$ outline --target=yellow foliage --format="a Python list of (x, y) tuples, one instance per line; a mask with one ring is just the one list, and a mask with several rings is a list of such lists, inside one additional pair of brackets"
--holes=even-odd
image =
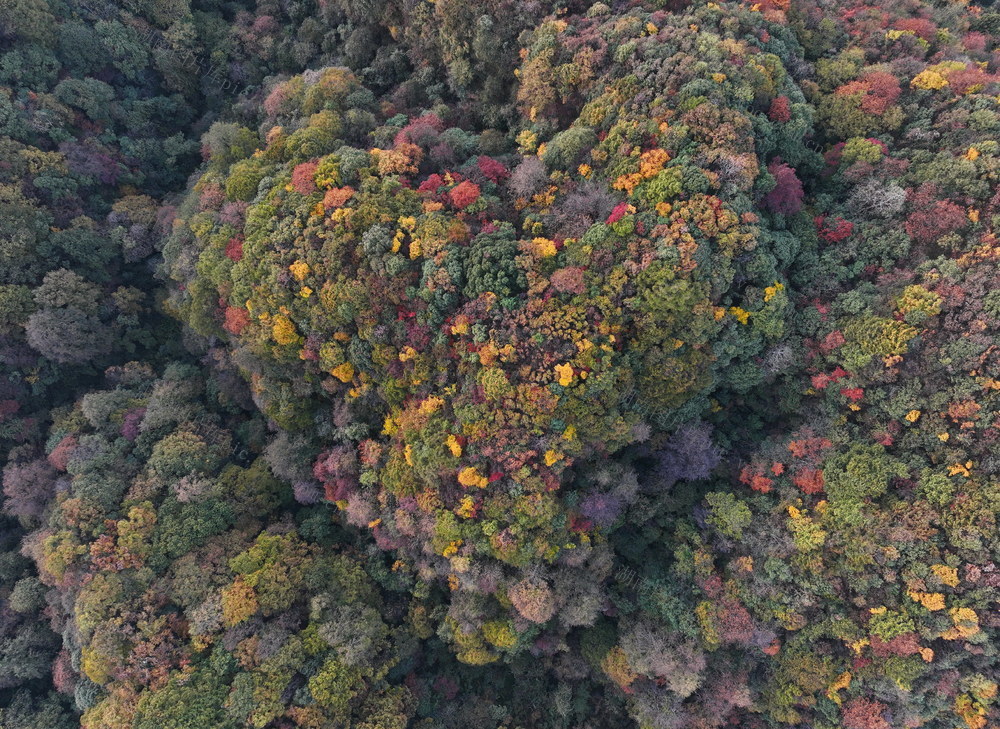
[(670, 156), (667, 151), (659, 148), (655, 148), (644, 153), (640, 157), (640, 170), (639, 174), (644, 178), (648, 179), (658, 174), (670, 159)]
[(917, 421), (921, 415), (921, 411), (915, 409), (910, 411), (906, 414), (905, 418), (908, 422), (913, 423)]
[(352, 382), (355, 372), (353, 365), (349, 362), (345, 362), (330, 371), (329, 373), (344, 383)]
[(962, 694), (956, 698), (955, 702), (954, 711), (965, 723), (968, 729), (981, 729), (987, 724), (986, 713), (986, 708), (967, 694)]
[(851, 672), (845, 671), (831, 684), (827, 692), (827, 697), (832, 701), (839, 705), (841, 704), (842, 700), (838, 693), (840, 690), (849, 688), (852, 677)]
[(411, 346), (408, 345), (403, 347), (402, 351), (399, 353), (398, 357), (399, 361), (404, 362), (411, 360), (417, 356), (416, 350)]
[(907, 594), (910, 598), (919, 603), (929, 611), (938, 611), (945, 609), (945, 602), (944, 595), (940, 593), (928, 593), (910, 590)]
[(901, 313), (906, 314), (912, 311), (920, 311), (929, 316), (934, 316), (940, 313), (942, 300), (941, 296), (919, 285), (910, 285), (905, 288), (896, 300), (896, 307)]
[(557, 251), (555, 243), (551, 240), (541, 237), (535, 237), (532, 242), (536, 255), (543, 258), (556, 255)]
[(766, 287), (764, 291), (764, 301), (769, 302), (779, 292), (783, 290), (784, 288), (783, 284), (779, 282), (775, 282), (773, 286)]
[(746, 325), (748, 322), (751, 313), (739, 307), (734, 306), (729, 308), (729, 313), (733, 315), (741, 324)]
[(458, 480), (460, 484), (466, 487), (471, 487), (475, 486), (481, 488), (485, 488), (488, 484), (488, 479), (480, 473), (476, 467), (468, 466), (461, 470), (458, 475)]
[(462, 544), (462, 540), (461, 539), (450, 542), (446, 547), (441, 554), (446, 557), (451, 557), (457, 553), (459, 548)]
[(574, 381), (574, 372), (572, 366), (568, 363), (556, 365), (555, 368), (556, 374), (558, 378), (558, 383), (562, 386), (569, 386)]
[(973, 461), (968, 461), (963, 464), (959, 463), (949, 466), (948, 474), (949, 476), (960, 475), (967, 478), (971, 477), (971, 469), (973, 466)]
[(299, 294), (302, 298), (308, 298), (312, 295), (313, 291), (309, 286), (305, 286), (300, 289)]
[(471, 496), (467, 495), (463, 497), (455, 511), (456, 514), (464, 518), (471, 518), (475, 513), (475, 502)]
[(310, 268), (308, 264), (299, 260), (298, 260), (289, 266), (289, 270), (297, 281), (302, 281), (308, 275)]
[(446, 440), (446, 444), (449, 450), (454, 457), (460, 457), (462, 454), (462, 448), (455, 435), (449, 435)]
[(941, 637), (947, 640), (955, 640), (968, 638), (978, 633), (980, 629), (977, 615), (971, 608), (963, 607), (949, 609), (949, 616), (951, 617), (954, 627), (944, 632)]
[(505, 620), (497, 620), (488, 622), (483, 625), (483, 635), (487, 642), (500, 649), (508, 648), (516, 644), (517, 640), (517, 635), (511, 626), (510, 622)]
[(633, 670), (629, 664), (627, 656), (619, 646), (615, 646), (606, 654), (601, 663), (601, 667), (610, 678), (619, 686), (623, 688), (628, 686), (639, 677), (639, 674)]
[(398, 429), (398, 424), (395, 420), (390, 414), (385, 417), (382, 434), (387, 435), (393, 435)]
[(418, 411), (420, 414), (427, 415), (432, 414), (441, 408), (445, 403), (442, 397), (435, 396), (430, 396), (422, 401), (418, 407)]
[(272, 334), (275, 341), (280, 345), (287, 345), (297, 341), (298, 337), (296, 329), (293, 323), (286, 317), (282, 315), (274, 316), (272, 328)]
[(974, 161), (981, 155), (978, 149), (974, 147), (970, 147), (964, 156), (965, 160)]
[(613, 182), (612, 187), (615, 189), (624, 190), (630, 196), (635, 189), (644, 179), (641, 173), (631, 173), (629, 174), (621, 175)]
[(941, 564), (931, 565), (931, 570), (941, 583), (951, 587), (956, 587), (959, 583), (958, 573), (956, 568)]
[(222, 590), (221, 602), (223, 617), (223, 624), (227, 627), (231, 627), (251, 617), (258, 610), (258, 604), (256, 594), (253, 588), (245, 582), (242, 576), (238, 576), (232, 585)]
[(544, 461), (546, 466), (551, 466), (563, 458), (563, 454), (561, 454), (555, 451), (550, 449), (545, 452), (544, 457)]
[(935, 90), (940, 89), (948, 85), (948, 80), (940, 73), (926, 68), (911, 81), (911, 87), (926, 90)]

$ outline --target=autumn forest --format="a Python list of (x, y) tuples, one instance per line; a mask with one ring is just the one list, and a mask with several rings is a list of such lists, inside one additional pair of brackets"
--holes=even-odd
[(962, 0), (744, 0), (0, 0), (0, 729), (1000, 729), (1000, 10)]

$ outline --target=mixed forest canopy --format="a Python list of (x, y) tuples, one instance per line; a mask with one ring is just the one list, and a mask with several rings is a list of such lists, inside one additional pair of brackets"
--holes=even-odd
[(1000, 11), (962, 0), (705, 2), (700, 0), (0, 0), (0, 729), (1000, 729)]

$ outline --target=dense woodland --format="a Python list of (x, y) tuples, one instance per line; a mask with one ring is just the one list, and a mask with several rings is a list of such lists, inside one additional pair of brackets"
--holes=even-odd
[(760, 2), (475, 0), (0, 0), (0, 729), (720, 729), (998, 729), (1000, 715), (1000, 11), (955, 0), (764, 0)]

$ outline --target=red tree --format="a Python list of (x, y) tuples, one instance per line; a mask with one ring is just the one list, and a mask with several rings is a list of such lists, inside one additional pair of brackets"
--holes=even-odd
[(801, 208), (804, 193), (802, 185), (793, 168), (777, 159), (768, 165), (768, 171), (776, 180), (775, 188), (764, 197), (764, 206), (772, 212), (788, 215), (796, 214)]
[(466, 180), (459, 184), (448, 193), (453, 206), (458, 209), (463, 209), (471, 205), (477, 201), (480, 195), (480, 189), (478, 185)]
[(791, 118), (789, 101), (786, 96), (782, 95), (773, 99), (768, 112), (768, 116), (771, 121), (782, 123), (788, 122)]

